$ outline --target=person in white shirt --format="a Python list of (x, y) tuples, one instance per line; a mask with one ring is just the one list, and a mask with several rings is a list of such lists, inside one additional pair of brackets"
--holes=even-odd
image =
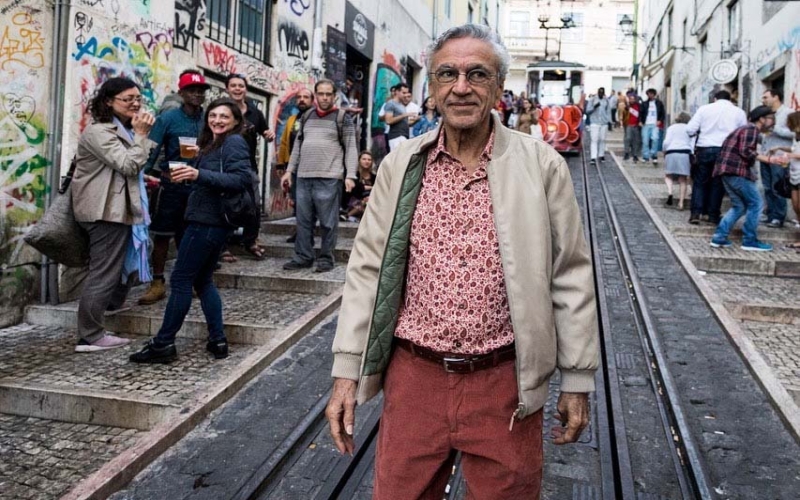
[(725, 191), (720, 177), (712, 177), (714, 167), (724, 141), (730, 133), (748, 123), (746, 113), (730, 102), (731, 94), (725, 90), (720, 90), (714, 94), (714, 102), (701, 106), (687, 125), (687, 132), (690, 137), (696, 137), (696, 167), (692, 174), (693, 186), (691, 200), (691, 212), (689, 224), (699, 224), (701, 216), (707, 216), (709, 224), (717, 225), (721, 218), (721, 205)]
[(611, 118), (610, 111), (611, 107), (608, 99), (605, 95), (605, 89), (600, 86), (596, 95), (591, 98), (586, 106), (585, 113), (589, 122), (590, 136), (591, 140), (590, 151), (591, 164), (596, 164), (598, 157), (601, 162), (605, 160), (604, 156), (606, 135)]
[(665, 181), (668, 193), (666, 205), (673, 206), (673, 184), (676, 179), (679, 184), (679, 194), (678, 209), (683, 211), (687, 189), (688, 179), (690, 175), (691, 157), (693, 150), (693, 142), (686, 130), (691, 117), (687, 112), (681, 112), (676, 119), (674, 124), (667, 129), (663, 144), (665, 159)]
[[(778, 148), (791, 148), (795, 135), (787, 126), (787, 119), (792, 110), (783, 104), (783, 92), (778, 89), (767, 89), (762, 96), (762, 102), (776, 113), (773, 130), (762, 133), (761, 138), (762, 150), (768, 154)], [(761, 179), (764, 190), (764, 196), (767, 208), (766, 215), (767, 227), (782, 228), (787, 214), (787, 206), (786, 199), (779, 195), (774, 188), (775, 184), (785, 176), (784, 165), (760, 162), (760, 169)]]

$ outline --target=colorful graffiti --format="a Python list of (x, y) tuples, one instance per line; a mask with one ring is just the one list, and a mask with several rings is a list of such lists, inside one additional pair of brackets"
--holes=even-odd
[(0, 69), (7, 71), (15, 68), (25, 68), (38, 69), (44, 67), (44, 41), (40, 23), (36, 21), (31, 13), (24, 11), (15, 13), (11, 17), (11, 25), (4, 28), (0, 40)]
[(373, 103), (371, 121), (371, 129), (378, 129), (378, 133), (382, 133), (384, 125), (379, 119), (378, 115), (382, 106), (390, 97), (390, 88), (403, 80), (400, 75), (394, 67), (381, 63), (377, 65), (376, 74), (373, 97)]
[(580, 152), (581, 144), (582, 111), (580, 107), (573, 105), (558, 106), (554, 105), (543, 108), (540, 123), (542, 129), (544, 140), (561, 152)]
[(199, 60), (200, 65), (208, 69), (222, 74), (239, 73), (246, 76), (250, 85), (257, 88), (273, 94), (279, 94), (290, 93), (300, 88), (312, 88), (316, 79), (313, 75), (304, 72), (285, 69), (279, 69), (268, 66), (248, 56), (241, 54), (210, 40), (205, 40), (201, 43), (202, 49), (202, 56)]
[(84, 43), (77, 46), (71, 57), (79, 63), (76, 69), (81, 108), (80, 131), (88, 124), (87, 105), (96, 88), (109, 78), (116, 77), (126, 77), (135, 81), (140, 85), (146, 106), (152, 109), (157, 108), (160, 96), (165, 92), (170, 83), (171, 69), (169, 62), (172, 51), (172, 31), (162, 32), (140, 31), (135, 35), (135, 39), (132, 43), (120, 36), (116, 36), (107, 41), (100, 41), (96, 36), (92, 36)]
[(42, 154), (45, 148), (47, 126), (44, 117), (46, 94), (47, 61), (43, 55), (49, 51), (49, 42), (44, 35), (50, 31), (44, 24), (46, 19), (44, 3), (30, 0), (23, 2), (8, 2), (1, 8), (0, 29), (0, 261), (5, 265), (0, 272), (0, 327), (20, 320), (22, 307), (32, 300), (37, 291), (37, 268), (28, 264), (39, 261), (38, 253), (23, 243), (24, 235), (43, 213), (47, 192), (45, 181), (48, 162)]

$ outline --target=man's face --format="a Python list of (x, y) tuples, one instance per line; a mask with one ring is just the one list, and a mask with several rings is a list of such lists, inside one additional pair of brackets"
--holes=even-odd
[(333, 86), (327, 83), (322, 83), (317, 86), (315, 93), (318, 108), (323, 111), (326, 111), (332, 108), (334, 101), (335, 94)]
[(598, 89), (598, 97), (602, 99), (605, 95), (605, 89), (601, 87), (601, 88)]
[(651, 101), (655, 100), (657, 94), (650, 92), (648, 94), (647, 92), (648, 99)]
[(775, 106), (777, 99), (776, 97), (772, 95), (769, 91), (766, 91), (762, 96), (762, 103), (766, 106), (772, 108)]
[(411, 101), (412, 95), (408, 87), (404, 87), (399, 90), (399, 101), (404, 105), (406, 105)]
[(302, 112), (308, 110), (311, 106), (313, 102), (313, 97), (311, 91), (307, 89), (302, 89), (304, 90), (299, 91), (296, 97), (296, 102), (298, 109)]
[(635, 95), (631, 94), (632, 95), (628, 95), (628, 101), (630, 104), (634, 104), (636, 103), (636, 99)]
[(771, 114), (761, 118), (756, 122), (757, 128), (761, 131), (767, 131), (771, 130), (774, 126), (775, 122), (775, 115)]
[(434, 75), (430, 80), (430, 94), (434, 96), (443, 117), (443, 126), (458, 130), (469, 130), (484, 127), (490, 127), (490, 113), (494, 106), (502, 97), (504, 82), (497, 77), (499, 63), (489, 43), (471, 38), (461, 38), (447, 41), (433, 58), (431, 68), (434, 73), (446, 69), (461, 73), (468, 73), (474, 70), (480, 70), (492, 76), (485, 82), (480, 84), (470, 83), (465, 74), (458, 74), (455, 83), (439, 83)]
[(179, 94), (182, 98), (185, 103), (191, 106), (198, 107), (202, 106), (205, 100), (206, 90), (204, 87), (200, 86), (192, 85), (194, 86), (189, 86), (179, 91)]

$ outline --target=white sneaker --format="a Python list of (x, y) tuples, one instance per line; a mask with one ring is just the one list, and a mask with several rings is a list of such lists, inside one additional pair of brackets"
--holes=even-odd
[(94, 352), (122, 347), (129, 344), (132, 340), (123, 338), (107, 333), (103, 337), (91, 343), (82, 338), (75, 347), (75, 352)]

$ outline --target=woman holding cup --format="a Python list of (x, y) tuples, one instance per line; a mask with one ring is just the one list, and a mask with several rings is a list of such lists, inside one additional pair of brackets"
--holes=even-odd
[(198, 157), (194, 167), (187, 165), (176, 165), (171, 171), (172, 182), (193, 182), (193, 189), (189, 199), (185, 218), (188, 224), (181, 243), (171, 279), (171, 290), (162, 325), (156, 337), (148, 341), (141, 351), (130, 356), (130, 360), (139, 363), (169, 363), (178, 358), (174, 340), (191, 306), (193, 286), (199, 296), (209, 332), (206, 349), (218, 359), (228, 357), (228, 345), (223, 329), (222, 302), (212, 278), (218, 258), (232, 229), (225, 220), (222, 205), (222, 193), (243, 192), (251, 183), (248, 145), (241, 135), (245, 118), (234, 101), (228, 98), (214, 100), (207, 108), (204, 126), (197, 144)]

